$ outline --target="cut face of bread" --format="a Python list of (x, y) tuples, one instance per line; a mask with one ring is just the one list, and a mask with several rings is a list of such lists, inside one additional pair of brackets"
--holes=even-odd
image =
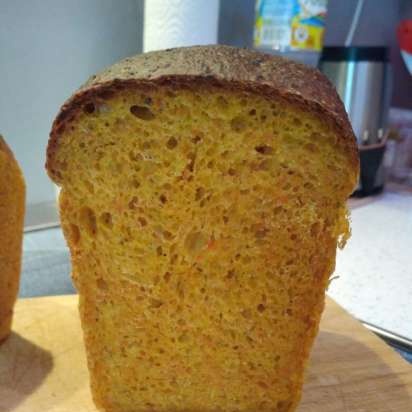
[(96, 404), (108, 412), (145, 411), (293, 411), (299, 401), (304, 369), (323, 308), (325, 290), (334, 267), (337, 242), (343, 244), (348, 235), (345, 201), (356, 181), (357, 171), (341, 137), (331, 122), (301, 105), (280, 96), (271, 97), (255, 91), (200, 79), (165, 83), (144, 81), (126, 82), (118, 88), (84, 95), (67, 108), (64, 121), (58, 122), (49, 147), (48, 173), (61, 185), (60, 206), (62, 226), (71, 251), (74, 281), (80, 296), (80, 311), (86, 344), (92, 391)]

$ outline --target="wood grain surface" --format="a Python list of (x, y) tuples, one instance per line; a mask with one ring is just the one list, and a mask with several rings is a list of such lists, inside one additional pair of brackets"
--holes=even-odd
[[(0, 412), (95, 412), (88, 385), (88, 376), (80, 326), (77, 311), (77, 296), (60, 296), (18, 300), (15, 311), (14, 332), (0, 347)], [(297, 412), (412, 412), (412, 367), (382, 341), (367, 330), (332, 301), (328, 300), (321, 327), (312, 355), (304, 389), (304, 396)]]

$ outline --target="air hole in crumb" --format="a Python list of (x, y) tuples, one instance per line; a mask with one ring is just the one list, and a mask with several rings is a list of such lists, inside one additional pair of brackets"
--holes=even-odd
[(95, 106), (94, 103), (90, 102), (88, 103), (86, 103), (83, 107), (83, 111), (88, 114), (92, 114), (95, 110)]
[(133, 210), (137, 208), (139, 201), (137, 196), (133, 196), (133, 198), (129, 201), (128, 205), (129, 209)]
[(97, 287), (101, 290), (105, 291), (108, 290), (108, 286), (107, 282), (103, 279), (101, 278), (97, 278), (96, 283)]
[(164, 281), (167, 283), (168, 283), (171, 277), (171, 273), (170, 272), (166, 272), (163, 276)]
[(130, 107), (130, 112), (136, 117), (142, 120), (150, 120), (154, 119), (155, 116), (149, 108), (142, 106), (134, 105)]
[(200, 136), (197, 135), (191, 139), (194, 144), (196, 144), (202, 140)]
[(231, 121), (230, 125), (232, 130), (236, 132), (241, 132), (245, 130), (247, 126), (247, 124), (243, 117), (239, 116), (235, 116)]
[(262, 225), (260, 224), (253, 224), (251, 227), (251, 231), (254, 232), (255, 236), (257, 239), (261, 239), (265, 237), (267, 235), (268, 231), (268, 229)]
[(174, 236), (173, 235), (170, 231), (166, 230), (164, 230), (162, 234), (163, 234), (163, 238), (167, 240), (172, 240)]
[(160, 195), (159, 199), (162, 204), (165, 204), (167, 201), (167, 199), (165, 195), (163, 194), (161, 195)]
[(189, 341), (189, 336), (187, 334), (183, 334), (178, 337), (178, 341), (181, 343), (184, 343)]
[(185, 295), (184, 289), (182, 283), (181, 284), (180, 280), (176, 286), (177, 293), (179, 298), (182, 299), (184, 299)]
[(255, 151), (263, 155), (268, 155), (273, 154), (273, 148), (271, 146), (265, 145), (260, 145), (255, 147)]
[(159, 300), (154, 298), (150, 298), (149, 301), (149, 306), (152, 308), (160, 308), (163, 304), (163, 302)]
[(80, 231), (77, 225), (73, 224), (70, 224), (70, 238), (71, 242), (75, 245), (80, 241)]
[(278, 206), (273, 209), (273, 214), (276, 215), (277, 215), (282, 212), (283, 208), (282, 206)]
[(266, 307), (262, 304), (259, 304), (257, 307), (258, 312), (263, 313), (261, 312), (265, 311)]
[(249, 115), (251, 116), (255, 116), (256, 114), (256, 109), (253, 109), (249, 111)]
[(228, 270), (226, 277), (228, 279), (232, 279), (235, 275), (235, 271), (233, 269), (229, 269), (231, 270)]
[(290, 409), (291, 403), (291, 401), (278, 401), (276, 407), (276, 412), (286, 412)]
[(306, 143), (304, 146), (304, 148), (308, 151), (312, 153), (314, 153), (318, 152), (318, 150), (317, 146), (313, 143)]
[(222, 96), (218, 96), (217, 101), (217, 103), (219, 107), (224, 109), (225, 108), (228, 106), (228, 101)]
[(242, 257), (242, 261), (244, 264), (248, 264), (250, 263), (252, 259), (250, 258), (251, 257), (247, 255)]
[(142, 96), (144, 99), (144, 104), (148, 105), (148, 106), (152, 105), (153, 101), (151, 97), (146, 96)]
[(132, 187), (135, 188), (139, 188), (140, 186), (140, 182), (136, 179), (132, 179), (131, 182), (130, 181)]
[(221, 157), (225, 159), (229, 155), (229, 151), (227, 150), (226, 150), (221, 153)]
[(84, 183), (85, 186), (88, 191), (92, 194), (94, 194), (94, 185), (90, 182), (86, 180)]
[(109, 228), (112, 228), (113, 225), (112, 220), (112, 216), (109, 212), (105, 212), (100, 215), (100, 219), (99, 219), (101, 223), (105, 226)]
[(273, 169), (273, 160), (269, 158), (268, 158), (259, 163), (259, 164), (257, 168), (259, 170), (264, 170), (268, 171)]
[(158, 256), (162, 256), (163, 255), (163, 251), (161, 246), (159, 246), (156, 248), (156, 252)]
[(166, 144), (167, 148), (170, 149), (174, 149), (177, 145), (178, 144), (177, 140), (173, 137), (169, 138)]
[(84, 207), (80, 209), (79, 218), (81, 225), (85, 228), (89, 235), (94, 236), (97, 234), (97, 230), (96, 217), (94, 212), (91, 208), (87, 207)]
[(315, 237), (318, 236), (318, 235), (320, 231), (320, 223), (318, 222), (312, 224), (310, 229), (311, 235), (311, 236)]
[(146, 226), (147, 225), (147, 221), (144, 217), (140, 217), (139, 216), (138, 221), (142, 227)]
[(249, 309), (246, 309), (242, 310), (241, 314), (244, 318), (248, 319), (252, 318), (252, 311)]
[(236, 174), (236, 170), (233, 168), (229, 168), (228, 170), (228, 174), (231, 176), (235, 176)]
[(195, 200), (198, 201), (203, 198), (203, 197), (205, 193), (205, 191), (203, 187), (199, 187), (196, 189)]

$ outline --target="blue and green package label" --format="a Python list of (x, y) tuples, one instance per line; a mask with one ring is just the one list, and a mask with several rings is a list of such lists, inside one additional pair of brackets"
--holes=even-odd
[(256, 13), (254, 37), (254, 43), (256, 47), (268, 48), (282, 50), (290, 49), (293, 50), (306, 50), (319, 51), (322, 49), (325, 26), (325, 20), (327, 8), (327, 0), (256, 0)]

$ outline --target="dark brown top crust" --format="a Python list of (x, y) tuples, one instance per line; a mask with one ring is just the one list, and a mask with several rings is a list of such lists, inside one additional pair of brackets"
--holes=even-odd
[(0, 133), (0, 150), (8, 155), (8, 157), (12, 159), (12, 161), (15, 161), (15, 158), (13, 153), (5, 141), (2, 135)]
[(317, 70), (278, 56), (266, 54), (253, 50), (217, 45), (169, 49), (142, 54), (124, 59), (89, 79), (62, 107), (52, 126), (47, 153), (46, 167), (51, 178), (58, 181), (53, 165), (53, 158), (58, 145), (58, 140), (66, 122), (70, 121), (85, 102), (94, 97), (103, 98), (108, 97), (115, 91), (123, 88), (147, 84), (192, 85), (203, 83), (220, 86), (227, 89), (238, 89), (277, 98), (281, 97), (319, 115), (336, 128), (341, 142), (353, 168), (353, 173), (358, 174), (359, 164), (356, 141), (344, 107), (335, 89), (325, 76)]

